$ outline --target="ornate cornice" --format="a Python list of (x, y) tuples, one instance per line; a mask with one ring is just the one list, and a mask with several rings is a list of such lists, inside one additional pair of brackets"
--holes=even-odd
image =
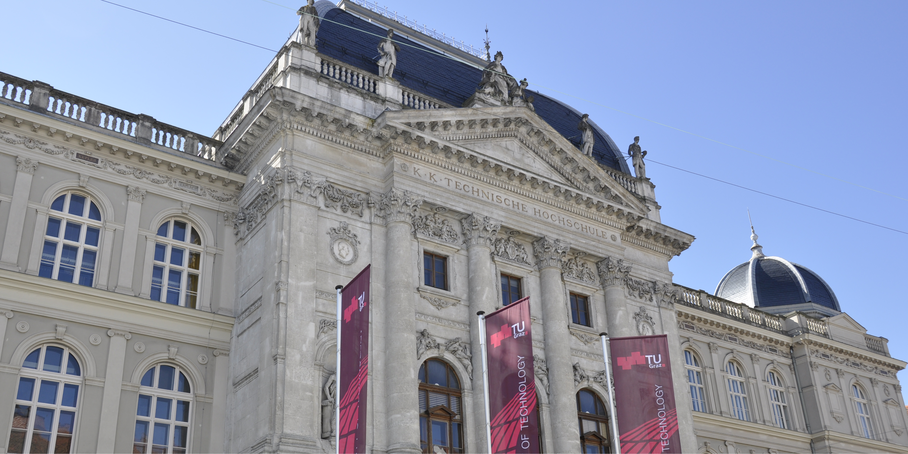
[(631, 270), (631, 266), (625, 266), (622, 259), (615, 259), (611, 257), (607, 257), (597, 263), (597, 267), (602, 285), (606, 288), (617, 286), (624, 286), (627, 278)]
[(500, 222), (487, 216), (476, 215), (475, 213), (461, 220), (462, 229), (464, 234), (465, 242), (468, 246), (473, 246), (477, 245), (492, 248), (496, 236), (500, 228)]
[(542, 237), (533, 242), (533, 249), (538, 269), (542, 270), (546, 268), (554, 268), (561, 269), (562, 261), (564, 256), (569, 249), (570, 245), (558, 239), (553, 239), (546, 237)]
[[(761, 336), (756, 333), (733, 332), (721, 331), (704, 327), (689, 321), (682, 320), (678, 322), (678, 327), (683, 330), (699, 334), (714, 339), (728, 343), (734, 344), (775, 355), (784, 358), (790, 358), (788, 350), (789, 343), (780, 342), (776, 339), (768, 336)], [(757, 340), (761, 340), (764, 342), (757, 342), (743, 338), (747, 334), (752, 334)], [(709, 349), (713, 348), (712, 342)]]

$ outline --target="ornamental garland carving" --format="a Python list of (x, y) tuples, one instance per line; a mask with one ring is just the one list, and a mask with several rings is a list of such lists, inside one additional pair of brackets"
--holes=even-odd
[(246, 207), (240, 208), (234, 220), (234, 233), (242, 237), (262, 221), (267, 213), (277, 200), (279, 187), (283, 182), (283, 177), (280, 171), (262, 179), (262, 183), (258, 193)]
[(681, 300), (681, 290), (670, 283), (662, 283), (658, 281), (654, 283), (654, 294), (657, 304), (664, 307), (673, 307), (675, 303)]
[[(753, 349), (770, 353), (785, 358), (789, 358), (788, 352), (771, 345), (762, 344), (742, 339), (735, 335), (716, 331), (704, 328), (687, 321), (682, 321), (677, 325), (681, 329), (693, 332), (716, 339), (747, 347)], [(713, 351), (714, 343), (710, 342), (710, 350), (714, 352), (718, 350), (718, 344)]]
[(606, 378), (606, 374), (604, 370), (593, 373), (585, 369), (578, 363), (573, 363), (574, 382), (576, 387), (583, 383), (595, 383), (607, 389), (610, 384)]
[(414, 232), (425, 237), (439, 240), (447, 243), (458, 244), (460, 241), (460, 236), (450, 222), (446, 219), (441, 218), (437, 213), (425, 216), (414, 216), (413, 221)]
[(883, 376), (895, 378), (897, 372), (869, 365), (863, 363), (822, 351), (818, 349), (810, 349), (811, 356), (844, 365), (850, 368), (872, 373)]
[(447, 352), (453, 355), (462, 365), (467, 371), (467, 373), (472, 380), (473, 372), (471, 348), (469, 343), (463, 341), (458, 337), (448, 341), (443, 345), (425, 329), (418, 333), (416, 340), (417, 342), (417, 360), (422, 360), (424, 354), (432, 350), (436, 351), (440, 354)]
[(288, 171), (287, 178), (288, 183), (296, 183), (295, 192), (301, 194), (305, 192), (304, 187), (309, 188), (309, 197), (318, 199), (320, 195), (324, 207), (339, 210), (344, 213), (350, 213), (355, 214), (359, 217), (363, 216), (365, 207), (369, 202), (368, 198), (363, 194), (352, 191), (341, 189), (336, 187), (325, 179), (317, 181), (309, 171), (305, 171), (300, 174), (292, 171)]
[(478, 245), (493, 247), (493, 243), (500, 228), (500, 222), (487, 216), (480, 216), (472, 213), (471, 215), (461, 220), (461, 225), (465, 239), (465, 243), (469, 246)]
[(569, 329), (570, 333), (584, 344), (588, 345), (595, 342), (599, 340), (598, 336), (594, 336), (578, 329), (571, 327)]
[(653, 302), (654, 289), (654, 285), (652, 282), (635, 279), (630, 277), (625, 277), (625, 287), (629, 296), (645, 301)]
[(499, 238), (495, 239), (492, 245), (492, 252), (494, 256), (511, 262), (530, 265), (527, 259), (528, 257), (528, 253), (524, 245), (515, 240), (513, 236), (510, 236), (506, 238)]
[(564, 278), (574, 280), (586, 284), (596, 285), (596, 275), (587, 262), (580, 258), (585, 254), (579, 253), (576, 255), (566, 260), (562, 264), (562, 273)]
[(547, 237), (542, 237), (533, 242), (533, 247), (534, 253), (537, 263), (537, 267), (540, 269), (552, 267), (561, 269), (562, 259), (571, 246), (557, 239), (553, 240)]
[(428, 302), (439, 311), (446, 308), (458, 305), (458, 300), (452, 298), (438, 297), (428, 293), (421, 290), (419, 292), (421, 297)]
[(340, 263), (344, 265), (349, 265), (355, 263), (358, 257), (358, 246), (360, 243), (356, 234), (351, 231), (347, 222), (341, 221), (338, 227), (330, 228), (327, 233), (331, 239), (329, 247), (333, 257)]
[(631, 266), (625, 266), (622, 259), (614, 259), (610, 257), (606, 257), (605, 259), (597, 263), (597, 267), (602, 285), (606, 287), (610, 287), (618, 285), (623, 285), (631, 270)]

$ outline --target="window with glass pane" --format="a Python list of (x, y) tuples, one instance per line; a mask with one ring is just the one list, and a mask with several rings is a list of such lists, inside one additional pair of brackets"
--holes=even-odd
[(447, 363), (440, 360), (430, 359), (423, 363), (419, 370), (419, 393), (421, 449), (423, 453), (434, 453), (438, 449), (442, 449), (447, 453), (464, 453), (463, 419), (462, 412), (462, 395), (458, 377), (454, 369)]
[(448, 290), (447, 279), (447, 257), (442, 256), (427, 252), (424, 252), (424, 284), (431, 287)]
[(687, 373), (692, 403), (692, 408), (694, 411), (707, 412), (706, 402), (702, 376), (702, 371), (700, 363), (695, 354), (688, 350), (684, 350), (685, 360), (685, 368)]
[(784, 385), (779, 374), (774, 371), (769, 371), (767, 378), (770, 404), (771, 404), (773, 415), (773, 420), (776, 426), (785, 429), (790, 429), (790, 419), (788, 409), (787, 400), (784, 389)]
[(852, 385), (853, 394), (860, 432), (865, 438), (873, 439), (873, 429), (868, 402), (865, 396), (863, 389), (856, 385)]
[(501, 276), (502, 302), (504, 306), (506, 306), (519, 300), (522, 298), (521, 285), (521, 279), (518, 277), (502, 274)]
[(197, 303), (201, 258), (203, 250), (201, 238), (198, 230), (188, 222), (180, 220), (169, 220), (159, 226), (153, 255), (154, 264), (151, 277), (152, 281), (150, 298), (170, 304), (195, 308)]
[(587, 389), (583, 389), (578, 392), (576, 396), (578, 413), (578, 419), (582, 450), (585, 453), (606, 453), (610, 452), (609, 420), (605, 406), (601, 399), (593, 392)]
[(139, 392), (134, 435), (133, 453), (151, 453), (186, 454), (188, 447), (192, 398), (190, 382), (178, 366), (162, 364), (149, 369), (142, 378)]
[(732, 413), (738, 420), (749, 421), (749, 412), (743, 370), (739, 365), (729, 360), (726, 367), (728, 389)]
[(93, 286), (96, 266), (98, 261), (98, 250), (102, 224), (100, 211), (96, 203), (88, 196), (77, 193), (66, 193), (59, 196), (52, 202), (44, 235), (39, 271), (39, 276), (75, 283), (86, 286)]
[(570, 299), (572, 318), (572, 322), (575, 324), (579, 324), (585, 326), (591, 326), (588, 299), (586, 296), (570, 293)]
[(76, 415), (82, 381), (80, 364), (67, 347), (53, 345), (48, 345), (33, 350), (23, 362), (18, 384), (13, 412), (13, 420), (7, 449), (8, 453), (49, 453), (72, 453), (72, 441), (75, 428)]

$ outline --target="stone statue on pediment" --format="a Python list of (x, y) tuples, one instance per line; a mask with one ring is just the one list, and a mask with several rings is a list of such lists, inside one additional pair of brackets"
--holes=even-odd
[(318, 13), (314, 4), (314, 0), (308, 0), (307, 6), (302, 7), (296, 12), (300, 17), (299, 38), (299, 42), (307, 46), (314, 48), (316, 47), (316, 36), (320, 23)]
[(510, 88), (510, 100), (509, 104), (512, 106), (523, 106), (527, 105), (527, 101), (525, 97), (525, 90), (528, 86), (527, 78), (521, 79), (521, 81)]
[(380, 55), (380, 58), (378, 62), (379, 76), (384, 77), (392, 78), (397, 62), (397, 52), (399, 52), (400, 48), (392, 39), (393, 33), (393, 29), (389, 29), (387, 33), (387, 38), (381, 41), (378, 46), (378, 51)]
[(628, 154), (632, 159), (633, 166), (635, 170), (636, 177), (639, 178), (646, 179), (644, 158), (648, 152), (645, 150), (641, 150), (639, 143), (639, 136), (635, 136), (634, 141), (629, 147)]
[(469, 107), (486, 106), (503, 106), (510, 105), (513, 100), (509, 93), (513, 90), (518, 90), (519, 86), (515, 79), (507, 73), (506, 69), (502, 63), (503, 55), (501, 52), (497, 52), (492, 60), (483, 71), (482, 79), (475, 93), (464, 105)]
[(588, 121), (589, 115), (587, 114), (583, 114), (580, 121), (578, 128), (581, 132), (581, 150), (584, 155), (592, 157), (592, 153), (595, 141), (592, 124), (591, 126)]

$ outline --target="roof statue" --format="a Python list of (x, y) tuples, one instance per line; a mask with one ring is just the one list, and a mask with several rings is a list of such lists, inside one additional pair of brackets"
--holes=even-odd
[(516, 80), (508, 74), (506, 69), (502, 63), (503, 55), (500, 51), (495, 54), (493, 61), (490, 62), (483, 71), (482, 79), (478, 88), (474, 96), (474, 99), (488, 105), (508, 105), (510, 100), (509, 93), (509, 88), (517, 86)]
[(378, 46), (378, 51), (380, 55), (380, 58), (378, 62), (379, 76), (384, 77), (392, 78), (397, 64), (397, 53), (400, 49), (398, 45), (392, 41), (392, 37), (394, 32), (393, 29), (388, 29), (387, 38), (381, 41)]
[(643, 158), (648, 154), (646, 150), (641, 151), (641, 148), (639, 144), (639, 136), (635, 136), (634, 141), (628, 148), (628, 155), (632, 158), (633, 166), (635, 170), (636, 177), (639, 178), (646, 179), (645, 170), (645, 164)]
[(582, 134), (581, 141), (581, 150), (584, 155), (592, 157), (592, 153), (595, 141), (594, 134), (592, 126), (588, 123), (589, 115), (587, 114), (583, 114), (578, 127)]
[(525, 90), (528, 86), (527, 78), (523, 78), (519, 83), (512, 87), (510, 95), (510, 100), (509, 104), (513, 106), (524, 106), (528, 105), (528, 100), (525, 96)]
[(314, 0), (308, 0), (307, 6), (302, 7), (296, 12), (300, 17), (299, 38), (299, 42), (310, 47), (316, 47), (316, 36), (320, 23), (318, 13), (314, 4)]

